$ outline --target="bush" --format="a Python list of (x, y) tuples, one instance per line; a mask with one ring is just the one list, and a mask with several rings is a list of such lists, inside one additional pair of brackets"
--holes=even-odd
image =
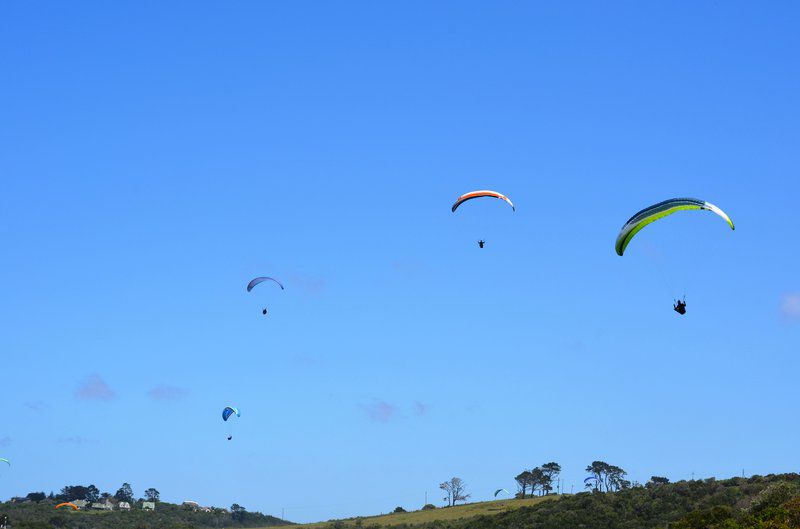
[(800, 527), (800, 497), (791, 500), (783, 505), (783, 507), (787, 513), (789, 523), (794, 527)]
[(782, 481), (770, 485), (759, 493), (753, 500), (748, 509), (752, 513), (758, 513), (766, 509), (777, 507), (782, 504), (787, 502), (800, 494), (800, 487), (793, 483)]
[(407, 512), (405, 509), (399, 506), (394, 509), (393, 513), (403, 513)]
[(422, 507), (422, 510), (432, 510), (436, 509), (436, 506), (432, 504), (428, 503)]

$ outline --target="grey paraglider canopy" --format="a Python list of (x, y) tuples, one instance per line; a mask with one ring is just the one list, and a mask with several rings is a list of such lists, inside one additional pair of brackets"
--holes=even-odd
[(247, 291), (250, 292), (254, 287), (263, 282), (268, 281), (272, 281), (276, 283), (284, 291), (284, 286), (280, 282), (273, 278), (269, 277), (256, 277), (248, 283), (247, 287)]

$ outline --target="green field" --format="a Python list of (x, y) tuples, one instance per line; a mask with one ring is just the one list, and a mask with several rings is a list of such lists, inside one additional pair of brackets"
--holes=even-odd
[[(547, 497), (537, 498), (515, 499), (470, 503), (453, 507), (414, 511), (410, 512), (348, 519), (340, 521), (351, 523), (360, 519), (364, 527), (377, 525), (387, 527), (403, 524), (410, 525), (418, 525), (439, 520), (451, 520), (471, 518), (482, 515), (492, 515), (510, 511), (523, 507), (535, 505), (543, 501), (549, 501), (559, 498), (555, 495)], [(333, 526), (337, 521), (327, 521), (300, 525), (299, 527), (311, 529), (321, 529)]]

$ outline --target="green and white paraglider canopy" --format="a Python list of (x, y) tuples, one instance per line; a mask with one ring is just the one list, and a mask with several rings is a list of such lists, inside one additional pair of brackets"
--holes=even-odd
[(616, 253), (622, 257), (628, 245), (635, 235), (646, 226), (654, 222), (679, 211), (690, 210), (704, 210), (711, 211), (725, 220), (732, 230), (735, 229), (734, 223), (722, 209), (706, 201), (690, 198), (675, 198), (655, 204), (638, 212), (627, 221), (619, 233), (615, 245)]

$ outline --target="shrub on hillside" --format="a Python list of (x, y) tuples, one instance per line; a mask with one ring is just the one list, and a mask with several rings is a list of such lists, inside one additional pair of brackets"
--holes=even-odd
[(777, 507), (800, 495), (800, 488), (797, 484), (783, 481), (770, 485), (759, 493), (753, 500), (748, 509), (749, 512), (756, 514), (769, 508)]
[(432, 510), (436, 509), (436, 506), (432, 504), (428, 503), (422, 507), (422, 510)]

